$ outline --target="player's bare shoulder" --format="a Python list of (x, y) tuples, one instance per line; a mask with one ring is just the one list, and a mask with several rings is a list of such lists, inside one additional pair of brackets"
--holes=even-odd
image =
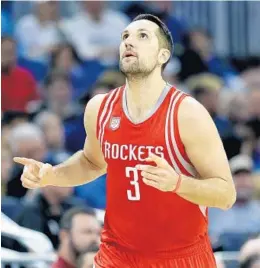
[(186, 140), (188, 141), (192, 139), (198, 135), (205, 135), (205, 133), (214, 132), (216, 135), (216, 128), (212, 118), (209, 113), (204, 106), (192, 97), (188, 96), (184, 98), (179, 107), (178, 116), (178, 124), (181, 136), (184, 141)]
[(91, 128), (95, 128), (96, 126), (97, 119), (100, 108), (103, 101), (107, 95), (107, 93), (105, 94), (99, 94), (90, 99), (86, 106), (85, 111), (84, 120), (84, 124), (86, 128), (87, 129)]
[(84, 147), (84, 151), (85, 155), (89, 161), (93, 164), (93, 166), (97, 167), (101, 169), (105, 172), (106, 167), (106, 163), (103, 156), (100, 146), (99, 142), (96, 136), (96, 127), (98, 118), (98, 114), (103, 101), (106, 96), (106, 94), (101, 94), (95, 96), (90, 100), (86, 106), (84, 118), (84, 124), (86, 132), (86, 136), (87, 135)]
[(197, 100), (190, 96), (188, 96), (184, 98), (180, 105), (178, 113), (178, 119), (180, 122), (180, 124), (190, 123), (194, 124), (195, 123), (199, 120), (199, 121), (205, 119), (205, 117), (209, 118), (210, 116), (208, 112), (204, 106), (199, 102)]

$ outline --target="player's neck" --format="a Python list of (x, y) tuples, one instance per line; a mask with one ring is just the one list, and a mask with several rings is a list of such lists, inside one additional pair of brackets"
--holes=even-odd
[(158, 100), (162, 92), (166, 85), (166, 83), (160, 75), (155, 74), (144, 78), (138, 79), (127, 79), (126, 84), (126, 97), (127, 101), (128, 111), (130, 115), (133, 119), (140, 119), (146, 116), (153, 107)]

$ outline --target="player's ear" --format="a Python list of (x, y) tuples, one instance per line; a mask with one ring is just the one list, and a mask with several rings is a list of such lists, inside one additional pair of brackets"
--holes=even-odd
[(167, 49), (161, 49), (160, 53), (159, 54), (159, 59), (158, 59), (160, 64), (162, 65), (168, 61), (170, 57), (170, 51)]

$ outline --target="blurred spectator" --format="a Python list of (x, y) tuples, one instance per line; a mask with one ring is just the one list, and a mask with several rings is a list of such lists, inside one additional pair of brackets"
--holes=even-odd
[[(43, 133), (38, 127), (33, 124), (29, 123), (23, 123), (19, 124), (12, 129), (9, 135), (9, 143), (11, 150), (13, 156), (20, 156), (34, 159), (38, 161), (44, 162), (47, 154), (47, 149)], [(20, 179), (22, 172), (22, 166), (15, 164), (13, 168), (11, 178), (8, 183), (7, 190), (7, 194), (16, 197), (20, 197), (24, 196), (27, 190), (26, 188), (22, 187)]]
[(58, 246), (59, 226), (59, 222), (63, 214), (70, 208), (83, 205), (82, 201), (72, 196), (73, 189), (68, 187), (62, 187), (48, 186), (32, 192), (28, 192), (31, 193), (23, 199), (23, 207), (16, 220), (18, 224), (24, 227), (41, 232), (48, 236), (56, 250)]
[(29, 123), (22, 123), (14, 127), (11, 132), (9, 138), (10, 146), (12, 150), (13, 155), (18, 156), (20, 156), (28, 158), (32, 158), (38, 161), (42, 161), (45, 155), (47, 150), (45, 141), (44, 136), (42, 132), (38, 127), (33, 124)]
[(84, 107), (72, 100), (72, 86), (69, 78), (67, 74), (59, 71), (55, 71), (46, 78), (44, 86), (45, 101), (38, 109), (37, 113), (44, 110), (48, 110), (53, 113), (54, 113), (60, 117), (64, 125), (65, 131), (65, 147), (69, 152), (73, 153), (79, 150), (83, 147), (85, 140), (86, 135), (84, 126), (83, 122), (84, 116)]
[(51, 55), (50, 64), (50, 70), (60, 70), (67, 74), (69, 77), (71, 81), (72, 85), (75, 90), (73, 92), (73, 98), (76, 99), (81, 93), (85, 88), (86, 84), (86, 80), (87, 80), (89, 75), (87, 71), (82, 67), (82, 63), (83, 63), (77, 52), (73, 46), (69, 44), (62, 44), (56, 48)]
[(251, 66), (249, 64), (249, 67), (244, 70), (240, 75), (241, 75), (241, 77), (245, 83), (247, 88), (255, 88), (260, 87), (260, 59), (259, 57), (255, 65)]
[(260, 266), (260, 254), (255, 254), (257, 255), (253, 255), (249, 257), (243, 262), (241, 263), (240, 268), (259, 268)]
[(241, 249), (240, 254), (240, 258), (241, 268), (256, 268), (260, 267), (260, 236), (256, 237), (258, 238), (251, 239), (245, 243)]
[(208, 69), (208, 71), (223, 78), (225, 80), (231, 79), (232, 78), (237, 75), (237, 73), (233, 67), (227, 62), (225, 62), (216, 55), (215, 54), (213, 46), (213, 42), (212, 37), (205, 29), (195, 29), (191, 31), (184, 37), (185, 44), (188, 49), (190, 49), (195, 52), (199, 55), (202, 61)]
[(255, 140), (253, 132), (246, 124), (246, 120), (248, 120), (249, 111), (249, 107), (248, 96), (245, 94), (237, 94), (231, 101), (229, 104), (229, 112), (228, 116), (232, 123), (234, 128), (234, 130), (238, 136), (242, 139), (242, 143), (240, 153), (249, 155), (252, 157), (256, 147), (255, 144)]
[[(186, 84), (188, 89), (195, 98), (197, 100), (205, 107), (213, 118), (213, 119), (217, 119), (218, 122), (218, 113), (220, 92), (223, 86), (223, 81), (216, 76), (209, 73), (203, 73), (201, 74), (192, 76), (188, 79), (186, 80)], [(222, 137), (224, 135), (222, 135), (226, 129), (226, 125), (224, 126), (220, 129), (221, 125), (220, 124), (219, 129)], [(226, 119), (225, 122), (227, 121)]]
[(34, 13), (26, 15), (19, 20), (16, 26), (16, 35), (22, 51), (22, 55), (27, 58), (38, 60), (46, 60), (48, 55), (52, 50), (60, 41), (61, 37), (57, 26), (58, 14), (58, 1), (35, 1), (33, 3)]
[(174, 2), (170, 1), (153, 1), (152, 0), (151, 5), (153, 5), (155, 9), (155, 14), (159, 16), (165, 23), (169, 29), (173, 37), (174, 43), (174, 51), (175, 55), (179, 55), (182, 51), (183, 50), (182, 43), (184, 35), (187, 33), (187, 25), (182, 21), (174, 15)]
[(11, 175), (13, 164), (12, 157), (11, 153), (8, 148), (1, 147), (1, 152), (1, 211), (6, 215), (12, 219), (16, 219), (15, 218), (19, 212), (21, 205), (19, 205), (19, 199), (14, 197), (8, 196), (6, 194), (7, 189), (7, 185), (10, 179), (11, 179)]
[(255, 138), (259, 138), (260, 136), (260, 104), (259, 106), (260, 100), (260, 87), (258, 88), (252, 88), (249, 92), (250, 113), (250, 119), (247, 123), (247, 124), (252, 130), (254, 132)]
[(1, 127), (1, 131), (2, 137), (1, 135), (2, 147), (7, 147), (5, 146), (9, 147), (9, 135), (12, 129), (19, 124), (28, 122), (29, 118), (29, 116), (27, 113), (18, 111), (7, 111), (2, 114), (2, 118), (1, 123), (2, 123)]
[(129, 22), (126, 16), (119, 11), (108, 9), (106, 1), (81, 1), (80, 4), (81, 11), (74, 17), (68, 20), (64, 20), (61, 24), (61, 28), (67, 39), (76, 49), (80, 56), (84, 59), (95, 59), (102, 60), (103, 63), (110, 65), (116, 64), (118, 60), (118, 49), (120, 42), (120, 35)]
[(251, 158), (245, 155), (238, 155), (230, 160), (230, 166), (233, 176), (237, 193), (237, 200), (234, 206), (230, 210), (226, 211), (211, 208), (209, 211), (209, 218), (210, 222), (209, 229), (213, 244), (217, 241), (220, 243), (225, 250), (238, 250), (244, 241), (252, 234), (256, 234), (260, 232), (260, 200), (253, 200), (254, 186), (251, 172), (253, 164)]
[[(189, 48), (187, 49), (186, 49), (184, 53), (180, 55), (179, 59), (181, 64), (181, 68), (180, 72), (178, 76), (181, 81), (184, 81), (190, 77), (197, 74), (204, 73), (209, 71), (207, 67), (198, 54), (194, 51)], [(191, 63), (192, 61), (192, 65)]]
[(53, 70), (57, 69), (62, 71), (68, 74), (73, 73), (77, 73), (79, 66), (82, 62), (82, 61), (73, 46), (69, 44), (61, 44), (52, 52), (51, 57), (50, 66), (51, 70)]
[[(246, 92), (242, 92), (234, 94), (232, 93), (231, 92), (229, 99), (230, 99), (227, 104), (227, 113), (228, 117), (232, 123), (232, 124), (236, 125), (237, 124), (245, 124), (249, 118), (250, 115), (249, 110), (249, 106), (248, 93)], [(224, 97), (224, 98), (228, 98), (225, 94)]]
[(52, 112), (56, 114), (63, 120), (82, 113), (82, 109), (78, 105), (77, 103), (72, 101), (72, 93), (73, 89), (68, 75), (64, 71), (55, 70), (47, 76), (44, 82), (44, 101), (40, 107), (38, 107), (39, 111), (47, 109)]
[(64, 149), (65, 139), (64, 128), (62, 124), (62, 122), (58, 115), (48, 111), (42, 111), (35, 119), (35, 123), (40, 127), (44, 134), (48, 149), (48, 155), (46, 161), (47, 162), (53, 164), (51, 165), (56, 165), (66, 160), (71, 155)]
[(150, 13), (153, 14), (153, 12), (150, 4), (148, 7), (147, 3), (146, 3), (142, 1), (126, 1), (125, 0), (123, 9), (125, 14), (132, 20), (137, 16), (140, 14)]
[(187, 86), (190, 91), (195, 98), (197, 100), (207, 109), (214, 121), (222, 140), (229, 159), (230, 158), (241, 152), (242, 140), (236, 133), (231, 122), (229, 121), (227, 117), (221, 114), (219, 109), (220, 103), (220, 95), (223, 85), (223, 81), (215, 75), (207, 73), (203, 73), (198, 75), (192, 76), (186, 81)]
[(1, 197), (5, 196), (6, 192), (6, 186), (11, 176), (12, 162), (12, 156), (10, 151), (6, 148), (3, 148), (2, 146), (1, 151)]
[(4, 112), (2, 116), (2, 126), (9, 126), (10, 128), (11, 129), (16, 126), (22, 123), (27, 123), (29, 120), (29, 114), (25, 112), (17, 111), (7, 110), (9, 111)]
[(249, 118), (250, 114), (249, 109), (249, 105), (248, 92), (239, 92), (235, 94), (229, 92), (229, 93), (225, 92), (225, 94), (222, 94), (221, 102), (226, 104), (222, 105), (227, 107), (223, 108), (227, 111), (224, 112), (232, 124), (235, 132), (237, 136), (241, 138), (242, 144), (240, 152), (244, 154), (252, 155), (255, 145), (253, 132), (246, 124)]
[[(60, 230), (59, 234), (60, 242), (58, 250), (58, 258), (56, 262), (52, 265), (52, 268), (71, 268), (76, 267), (76, 263), (79, 256), (84, 253), (90, 251), (94, 248), (98, 251), (100, 240), (100, 235), (101, 227), (96, 217), (94, 210), (86, 207), (79, 207), (77, 208), (73, 208), (67, 211), (63, 216), (60, 222)], [(93, 261), (91, 267), (93, 267)]]
[(249, 94), (250, 112), (250, 118), (247, 123), (247, 125), (251, 130), (253, 132), (255, 149), (252, 154), (252, 155), (254, 162), (254, 167), (256, 170), (260, 170), (260, 104), (259, 106), (260, 100), (260, 84), (259, 87), (256, 87), (251, 89)]
[(1, 61), (1, 87), (2, 99), (1, 101), (2, 111), (12, 110), (25, 111), (29, 102), (38, 99), (38, 96), (36, 87), (36, 83), (34, 79), (30, 73), (24, 69), (16, 65), (16, 43), (12, 38), (8, 37), (1, 37), (1, 56), (2, 54)]

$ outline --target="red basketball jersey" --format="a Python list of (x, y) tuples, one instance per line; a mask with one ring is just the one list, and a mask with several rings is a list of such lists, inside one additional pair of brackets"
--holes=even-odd
[(167, 252), (176, 252), (207, 240), (207, 221), (206, 208), (194, 204), (171, 192), (163, 192), (143, 183), (140, 172), (134, 167), (138, 164), (145, 164), (145, 159), (150, 152), (166, 159), (171, 166), (178, 172), (190, 176), (195, 176), (196, 172), (188, 158), (179, 133), (177, 116), (180, 103), (187, 95), (171, 86), (165, 87), (157, 106), (147, 119), (138, 123), (133, 123), (128, 115), (125, 94), (125, 86), (110, 92), (104, 99), (99, 112), (97, 124), (97, 136), (100, 142), (105, 159), (108, 165), (107, 172), (107, 204), (104, 228), (101, 238), (103, 242), (112, 243), (127, 249), (145, 253), (160, 254)]

